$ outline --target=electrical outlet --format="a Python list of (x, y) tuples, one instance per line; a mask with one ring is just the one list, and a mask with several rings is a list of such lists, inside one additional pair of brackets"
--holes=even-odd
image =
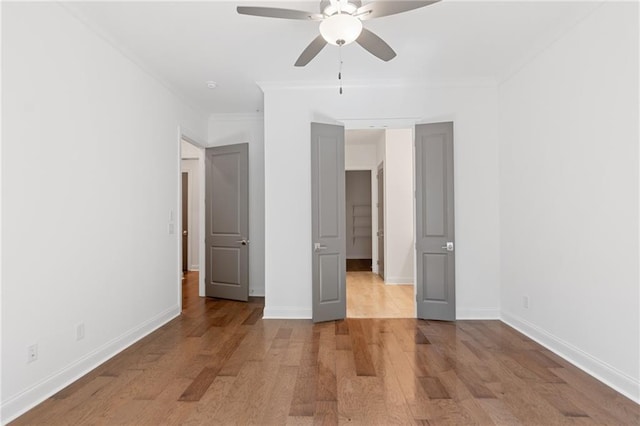
[(80, 323), (76, 325), (76, 340), (79, 341), (85, 338), (85, 327), (83, 322)]
[(528, 309), (529, 307), (529, 296), (523, 296), (522, 302), (525, 309)]
[(27, 362), (30, 363), (36, 361), (38, 358), (38, 346), (39, 345), (36, 344), (32, 345), (27, 348), (28, 354)]

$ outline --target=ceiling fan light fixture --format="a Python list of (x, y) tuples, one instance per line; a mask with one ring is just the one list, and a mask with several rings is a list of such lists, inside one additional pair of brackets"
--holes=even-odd
[(362, 31), (363, 26), (361, 21), (357, 18), (348, 14), (340, 13), (326, 18), (320, 23), (319, 29), (322, 36), (329, 44), (340, 46), (349, 44), (357, 39)]

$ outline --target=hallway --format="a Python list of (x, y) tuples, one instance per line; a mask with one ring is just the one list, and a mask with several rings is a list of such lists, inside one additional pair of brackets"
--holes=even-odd
[(385, 285), (380, 276), (371, 272), (349, 271), (346, 278), (347, 286), (347, 318), (415, 318), (414, 285)]

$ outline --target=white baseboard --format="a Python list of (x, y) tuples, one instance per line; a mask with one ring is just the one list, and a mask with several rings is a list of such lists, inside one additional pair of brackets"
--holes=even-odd
[(413, 277), (385, 277), (384, 281), (386, 286), (387, 285), (400, 285), (413, 284), (414, 282)]
[(180, 306), (174, 306), (112, 340), (77, 360), (22, 392), (2, 402), (1, 408), (2, 418), (2, 424), (8, 423), (91, 371), (136, 342), (154, 331), (174, 318), (180, 315), (181, 311)]
[(249, 291), (249, 296), (254, 297), (265, 297), (265, 289), (264, 287), (261, 287), (257, 288), (250, 288)]
[(578, 348), (543, 329), (513, 314), (502, 312), (502, 321), (512, 327), (519, 331), (600, 381), (639, 404), (640, 404), (640, 381), (620, 371), (603, 361), (598, 359)]
[(264, 307), (263, 319), (312, 319), (312, 312), (311, 308), (305, 309), (294, 307)]
[(456, 320), (501, 320), (500, 309), (496, 308), (456, 308)]
[(197, 265), (191, 265), (188, 269), (189, 271), (194, 272), (198, 272), (199, 270), (199, 265), (195, 264)]

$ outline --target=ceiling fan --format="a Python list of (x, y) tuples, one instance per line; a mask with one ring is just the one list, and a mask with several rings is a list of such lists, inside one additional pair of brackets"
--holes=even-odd
[(338, 46), (343, 46), (355, 41), (366, 50), (383, 61), (389, 61), (397, 55), (388, 44), (378, 36), (369, 30), (363, 27), (362, 21), (400, 13), (430, 5), (441, 0), (421, 1), (373, 1), (363, 5), (361, 0), (320, 0), (320, 13), (309, 12), (289, 9), (264, 7), (238, 6), (236, 11), (240, 14), (264, 17), (313, 21), (320, 22), (319, 28), (320, 33), (304, 50), (295, 63), (295, 66), (300, 67), (307, 65), (328, 43)]

